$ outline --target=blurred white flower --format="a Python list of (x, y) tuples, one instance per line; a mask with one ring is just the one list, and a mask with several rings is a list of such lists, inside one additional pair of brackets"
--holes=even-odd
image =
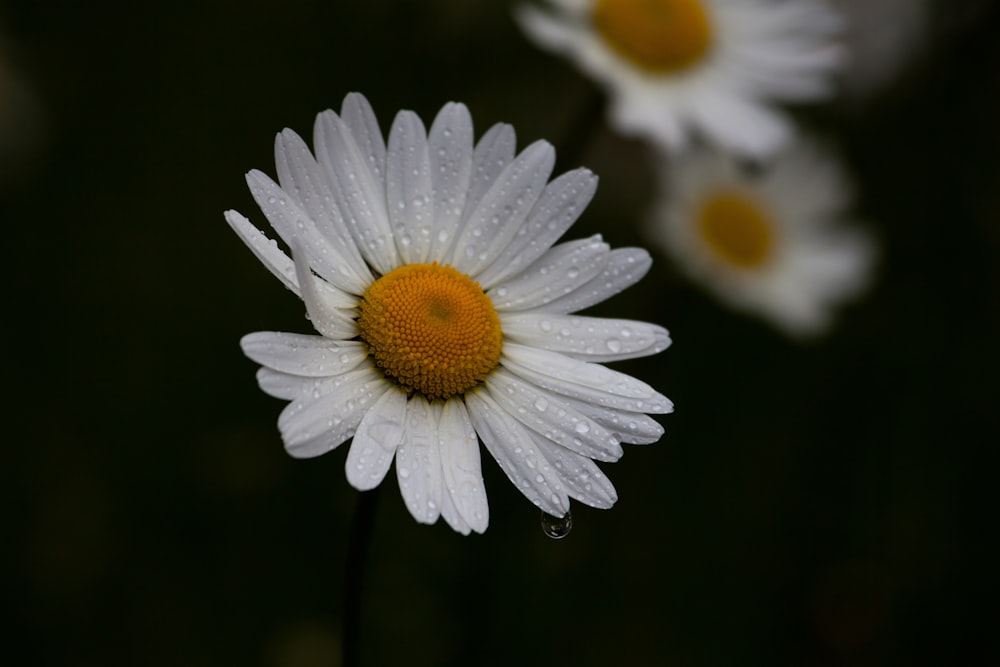
[(773, 103), (817, 100), (831, 94), (832, 81), (844, 55), (836, 38), (842, 24), (837, 13), (823, 0), (550, 0), (553, 12), (525, 5), (516, 13), (525, 31), (541, 46), (565, 55), (609, 90), (611, 123), (620, 131), (653, 140), (669, 150), (684, 147), (693, 131), (728, 149), (756, 157), (776, 151), (794, 132), (790, 122)]
[(649, 237), (669, 254), (678, 268), (734, 309), (762, 316), (792, 336), (809, 336), (823, 333), (831, 325), (835, 306), (859, 294), (870, 282), (876, 248), (872, 237), (844, 221), (853, 196), (845, 175), (830, 156), (814, 145), (800, 141), (762, 164), (744, 165), (734, 157), (704, 149), (660, 165), (660, 197), (647, 221)]
[(551, 145), (539, 140), (515, 156), (515, 133), (509, 125), (494, 125), (474, 147), (472, 120), (464, 104), (448, 103), (427, 130), (414, 112), (398, 113), (386, 144), (366, 98), (353, 93), (345, 99), (340, 116), (329, 110), (318, 115), (314, 130), (315, 158), (299, 135), (286, 129), (276, 137), (277, 183), (256, 169), (247, 175), (249, 189), (273, 228), (292, 250), (291, 259), (240, 214), (227, 210), (226, 220), (271, 271), (304, 300), (309, 318), (321, 336), (267, 332), (250, 334), (241, 341), (245, 354), (262, 365), (257, 380), (264, 392), (290, 401), (277, 422), (287, 450), (294, 457), (314, 457), (353, 439), (346, 461), (347, 480), (361, 491), (380, 485), (394, 459), (398, 482), (407, 507), (418, 522), (433, 523), (441, 516), (458, 532), (485, 531), (489, 519), (477, 435), (519, 491), (550, 516), (566, 516), (570, 498), (605, 509), (617, 500), (615, 489), (593, 461), (616, 461), (622, 454), (621, 443), (652, 443), (664, 429), (646, 413), (670, 413), (671, 402), (645, 383), (595, 363), (653, 355), (671, 343), (664, 328), (643, 322), (571, 315), (631, 286), (648, 271), (649, 253), (636, 247), (612, 250), (599, 236), (555, 244), (587, 206), (598, 179), (588, 169), (575, 169), (549, 182), (556, 155)]

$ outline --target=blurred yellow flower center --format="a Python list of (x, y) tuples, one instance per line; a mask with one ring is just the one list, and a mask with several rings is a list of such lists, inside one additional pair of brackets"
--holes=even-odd
[(641, 68), (658, 73), (669, 73), (683, 69), (702, 59), (711, 46), (712, 36), (712, 25), (701, 0), (597, 0), (593, 18), (596, 29), (615, 50)]
[(369, 352), (388, 377), (408, 391), (416, 391), (431, 399), (446, 399), (463, 393), (483, 380), (499, 362), (502, 335), (498, 316), (492, 302), (475, 281), (452, 267), (435, 263), (404, 265), (381, 277), (369, 286), (362, 297), (358, 322), (361, 339), (369, 346)]
[(707, 197), (703, 202), (697, 216), (697, 229), (703, 240), (718, 257), (728, 263), (742, 269), (755, 268), (766, 262), (770, 255), (775, 241), (775, 229), (767, 211), (754, 199), (742, 193), (734, 192), (720, 192)]

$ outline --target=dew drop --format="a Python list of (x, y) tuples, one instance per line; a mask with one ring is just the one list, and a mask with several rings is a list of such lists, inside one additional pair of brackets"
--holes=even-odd
[(548, 401), (543, 397), (539, 397), (534, 403), (534, 407), (540, 412), (544, 412), (548, 406)]
[(616, 353), (620, 352), (622, 348), (621, 340), (615, 338), (611, 338), (606, 341), (607, 348), (612, 352)]
[(541, 514), (541, 526), (544, 534), (553, 539), (561, 539), (567, 536), (571, 530), (573, 525), (571, 512), (569, 511), (562, 517), (556, 517), (548, 514), (543, 511)]

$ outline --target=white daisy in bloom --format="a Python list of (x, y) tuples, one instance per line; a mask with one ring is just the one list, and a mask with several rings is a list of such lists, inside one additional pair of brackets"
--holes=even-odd
[(792, 336), (820, 335), (831, 324), (834, 306), (858, 294), (869, 283), (876, 247), (871, 237), (843, 220), (853, 198), (846, 177), (831, 158), (814, 145), (798, 142), (769, 161), (755, 165), (742, 164), (734, 157), (704, 150), (661, 165), (661, 197), (648, 221), (649, 236), (671, 256), (677, 266), (731, 307), (765, 317)]
[(458, 532), (484, 531), (489, 520), (477, 436), (519, 490), (547, 514), (561, 518), (569, 512), (569, 497), (600, 509), (616, 502), (616, 490), (593, 461), (617, 461), (624, 443), (653, 443), (664, 431), (648, 414), (671, 412), (670, 401), (643, 382), (596, 363), (656, 354), (671, 343), (666, 330), (650, 323), (572, 315), (638, 282), (651, 265), (649, 253), (637, 248), (610, 249), (600, 236), (554, 244), (582, 213), (595, 191), (597, 178), (587, 169), (575, 169), (549, 182), (555, 156), (551, 145), (539, 140), (515, 156), (515, 131), (498, 123), (474, 145), (472, 120), (464, 104), (445, 104), (428, 131), (414, 112), (402, 111), (396, 117), (385, 144), (375, 116), (363, 95), (348, 94), (339, 115), (329, 110), (318, 115), (314, 129), (315, 158), (301, 138), (287, 128), (276, 137), (277, 183), (256, 169), (246, 175), (250, 190), (272, 227), (291, 250), (291, 258), (239, 213), (227, 210), (225, 218), (267, 268), (304, 301), (309, 319), (320, 335), (262, 332), (243, 337), (243, 352), (262, 365), (257, 377), (264, 392), (290, 401), (277, 422), (288, 453), (301, 459), (327, 453), (353, 437), (346, 461), (346, 479), (361, 491), (379, 486), (393, 462), (404, 503), (418, 522), (433, 523), (441, 516)]
[(670, 151), (686, 145), (691, 130), (724, 147), (748, 155), (760, 156), (778, 149), (793, 131), (789, 120), (772, 105), (775, 101), (798, 102), (820, 99), (832, 91), (832, 78), (844, 56), (835, 38), (840, 28), (839, 17), (824, 0), (549, 0), (555, 12), (524, 5), (517, 14), (523, 29), (541, 46), (566, 55), (611, 93), (610, 120), (620, 131), (653, 140)]

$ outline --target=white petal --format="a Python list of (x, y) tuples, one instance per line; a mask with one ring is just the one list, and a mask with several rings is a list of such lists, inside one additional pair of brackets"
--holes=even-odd
[(544, 47), (563, 54), (571, 51), (578, 39), (580, 31), (575, 23), (564, 20), (560, 17), (548, 11), (543, 11), (531, 5), (522, 5), (515, 8), (515, 17), (528, 36)]
[(342, 290), (321, 279), (314, 281), (315, 286), (321, 295), (322, 301), (331, 307), (343, 311), (353, 311), (350, 314), (343, 313), (352, 319), (356, 316), (355, 312), (359, 304), (359, 297), (351, 293)]
[(609, 253), (609, 246), (601, 240), (600, 234), (589, 238), (562, 243), (552, 248), (530, 266), (512, 279), (489, 290), (488, 294), (498, 310), (525, 310), (539, 308), (570, 294), (595, 276), (599, 275), (605, 267)]
[(501, 328), (506, 338), (528, 346), (558, 352), (589, 361), (600, 362), (634, 358), (656, 354), (670, 345), (669, 333), (660, 326), (638, 321), (552, 314), (544, 312), (506, 313), (501, 315)]
[(428, 259), (435, 214), (432, 193), (431, 165), (425, 128), (418, 116), (410, 111), (399, 111), (390, 131), (386, 164), (386, 187), (388, 211), (395, 238), (396, 247), (404, 263), (424, 263)]
[(298, 247), (297, 242), (293, 240), (292, 251), (302, 298), (305, 303), (310, 321), (319, 333), (330, 338), (340, 340), (350, 339), (357, 335), (357, 326), (349, 311), (337, 307), (336, 302), (328, 298), (331, 290), (321, 288), (320, 279), (312, 273)]
[(327, 377), (337, 375), (353, 369), (367, 357), (367, 352), (361, 342), (351, 341), (335, 341), (324, 337), (282, 332), (256, 332), (244, 336), (239, 343), (246, 356), (264, 366), (285, 373), (307, 377)]
[(366, 261), (380, 273), (385, 274), (400, 264), (393, 239), (386, 206), (384, 182), (375, 174), (372, 156), (365, 157), (353, 137), (351, 131), (336, 114), (328, 110), (318, 115), (314, 128), (314, 142), (320, 165), (326, 169), (334, 196), (340, 205), (347, 226)]
[(517, 232), (542, 193), (554, 166), (555, 158), (554, 148), (548, 143), (540, 140), (530, 145), (498, 175), (496, 180), (476, 206), (466, 217), (452, 252), (452, 264), (459, 270), (473, 277), (496, 259)]
[(613, 434), (557, 395), (523, 380), (502, 368), (498, 368), (491, 373), (485, 383), (490, 396), (513, 417), (533, 431), (554, 442), (588, 457), (604, 461), (616, 461), (624, 454), (619, 439)]
[(447, 489), (443, 489), (441, 493), (441, 501), (440, 514), (453, 530), (463, 535), (467, 535), (471, 532), (471, 528), (467, 522), (462, 518), (454, 504), (453, 500)]
[(672, 403), (647, 384), (637, 379), (598, 364), (579, 361), (559, 354), (511, 343), (505, 343), (501, 359), (502, 365), (523, 379), (554, 392), (590, 403), (622, 410), (655, 414), (670, 413), (673, 408)]
[(658, 441), (664, 433), (663, 427), (654, 419), (643, 413), (610, 408), (590, 402), (562, 396), (562, 400), (567, 402), (578, 410), (606, 428), (624, 443), (633, 444), (651, 444)]
[(407, 402), (406, 425), (403, 441), (396, 453), (396, 471), (401, 494), (410, 513), (420, 523), (431, 524), (436, 521), (440, 513), (442, 485), (442, 475), (440, 453), (438, 442), (438, 422), (441, 409), (439, 404), (432, 404), (419, 395), (415, 395)]
[(287, 129), (276, 136), (275, 149), (276, 166), (281, 188), (284, 192), (293, 195), (315, 225), (315, 229), (329, 242), (320, 248), (323, 263), (331, 266), (331, 281), (347, 291), (359, 294), (372, 282), (373, 278), (345, 224), (331, 192), (327, 179), (303, 140), (293, 131)]
[(257, 369), (256, 378), (260, 389), (265, 393), (273, 397), (289, 401), (302, 397), (313, 395), (318, 397), (324, 384), (330, 384), (330, 377), (320, 378), (308, 377), (281, 372), (265, 367)]
[[(234, 211), (227, 211), (225, 215), (227, 221), (245, 243), (265, 266), (292, 292), (301, 297), (301, 292), (293, 260), (280, 249), (275, 241), (267, 237), (243, 216)], [(324, 282), (319, 282), (317, 286), (322, 295), (323, 301), (337, 308), (354, 308), (357, 304), (357, 298)]]
[(514, 158), (516, 141), (514, 129), (509, 125), (501, 123), (493, 126), (485, 133), (474, 149), (471, 176), (462, 219), (467, 219), (469, 215), (478, 205), (481, 199), (494, 183), (497, 177)]
[(233, 210), (227, 210), (224, 215), (227, 222), (256, 256), (286, 287), (297, 295), (300, 295), (294, 264), (290, 258), (279, 248), (276, 242), (265, 235), (245, 217)]
[(301, 248), (311, 268), (331, 283), (343, 289), (358, 293), (358, 286), (365, 287), (360, 278), (350, 270), (344, 257), (318, 229), (312, 219), (289, 194), (284, 191), (265, 174), (257, 170), (253, 170), (245, 176), (252, 195), (277, 233), (290, 247), (294, 244)]
[(517, 489), (534, 504), (552, 516), (564, 516), (569, 510), (568, 496), (560, 478), (544, 458), (539, 453), (530, 431), (498, 405), (484, 390), (474, 390), (467, 393), (465, 399), (471, 419), (479, 436), (488, 450)]
[(404, 392), (394, 387), (388, 389), (372, 406), (363, 417), (354, 436), (345, 464), (346, 476), (351, 485), (362, 491), (375, 488), (382, 482), (391, 464), (396, 451), (404, 436), (407, 398)]
[(791, 125), (780, 113), (768, 107), (733, 95), (711, 94), (707, 91), (703, 91), (696, 110), (691, 113), (691, 120), (716, 142), (748, 156), (762, 158), (774, 153), (788, 141), (792, 133)]
[(473, 128), (471, 116), (464, 104), (448, 103), (440, 111), (432, 124), (428, 137), (434, 198), (434, 230), (431, 235), (431, 249), (428, 257), (433, 260), (443, 260), (454, 243), (469, 189), (472, 171), (473, 139)]
[(568, 495), (589, 506), (601, 509), (609, 509), (617, 500), (618, 496), (612, 483), (592, 460), (545, 439), (537, 434), (533, 434), (533, 438), (541, 453), (555, 470), (556, 474), (567, 490)]
[(341, 110), (341, 118), (353, 137), (361, 153), (366, 159), (372, 175), (380, 186), (384, 187), (386, 152), (385, 143), (376, 117), (373, 110), (365, 97), (358, 93), (349, 93), (344, 99)]
[(605, 268), (596, 276), (570, 293), (546, 304), (545, 311), (556, 313), (567, 313), (576, 312), (598, 303), (620, 292), (639, 281), (649, 271), (652, 261), (648, 252), (639, 248), (620, 248), (609, 251)]
[(457, 512), (469, 527), (480, 534), (488, 527), (489, 516), (486, 492), (481, 470), (481, 461), (478, 439), (464, 403), (460, 400), (450, 400), (444, 404), (439, 425), (439, 432), (444, 488), (444, 495), (449, 497)]
[(288, 453), (297, 458), (307, 458), (317, 456), (333, 449), (354, 435), (356, 428), (372, 403), (392, 386), (371, 367), (365, 366), (359, 369), (326, 381), (321, 387), (318, 399), (311, 395), (293, 400), (280, 414), (278, 424)]
[(541, 197), (516, 235), (493, 263), (475, 278), (486, 290), (515, 275), (538, 258), (552, 246), (578, 218), (594, 195), (597, 185), (597, 177), (587, 169), (581, 168), (563, 174), (547, 185)]

